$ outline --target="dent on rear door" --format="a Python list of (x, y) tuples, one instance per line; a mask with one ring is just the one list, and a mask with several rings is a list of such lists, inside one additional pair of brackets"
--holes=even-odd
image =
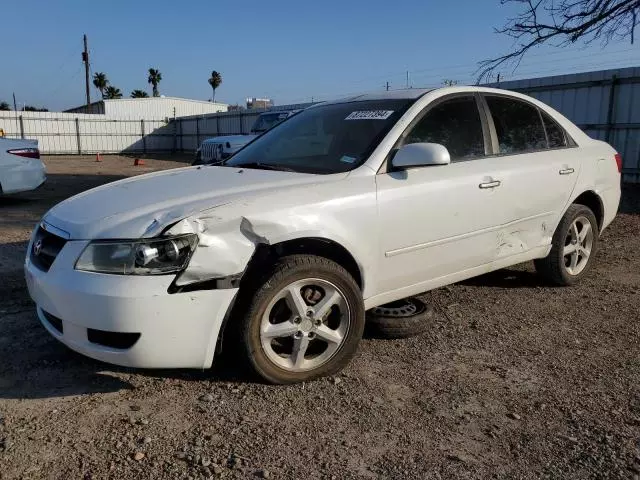
[[(510, 216), (507, 224), (498, 231), (497, 244), (495, 255), (496, 259), (527, 252), (538, 247), (549, 245), (558, 222), (570, 199), (580, 171), (580, 164), (577, 149), (562, 149), (562, 150), (527, 153), (503, 157), (503, 162), (505, 180), (503, 185), (508, 203), (505, 207), (509, 212)], [(574, 170), (570, 175), (560, 173), (567, 168)]]

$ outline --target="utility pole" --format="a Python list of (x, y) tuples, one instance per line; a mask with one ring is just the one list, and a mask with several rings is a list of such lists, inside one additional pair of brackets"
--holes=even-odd
[(17, 106), (15, 92), (13, 92), (13, 100), (14, 108), (16, 123), (16, 138), (18, 138), (19, 127), (19, 123)]
[(406, 74), (406, 87), (408, 90), (409, 86), (409, 72), (407, 69)]
[(84, 45), (84, 50), (82, 53), (82, 60), (85, 66), (85, 77), (86, 97), (86, 101), (87, 107), (91, 103), (90, 98), (89, 69), (90, 69), (89, 56), (87, 42), (87, 35), (85, 34), (83, 35)]
[(388, 80), (386, 83), (385, 89), (386, 87), (386, 91), (389, 91), (390, 86)]

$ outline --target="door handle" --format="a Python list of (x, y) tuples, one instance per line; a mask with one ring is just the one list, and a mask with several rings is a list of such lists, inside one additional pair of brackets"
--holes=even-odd
[(479, 188), (482, 189), (489, 189), (499, 187), (501, 184), (502, 183), (498, 180), (494, 180), (488, 182), (479, 184)]
[(566, 175), (573, 174), (575, 170), (572, 168), (564, 168), (559, 171), (560, 176), (561, 175)]

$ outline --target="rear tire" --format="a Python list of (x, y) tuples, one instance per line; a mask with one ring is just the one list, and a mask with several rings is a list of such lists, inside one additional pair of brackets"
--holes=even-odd
[(355, 354), (362, 336), (365, 321), (364, 304), (358, 285), (345, 269), (327, 258), (310, 255), (293, 255), (280, 258), (264, 280), (246, 296), (247, 306), (240, 320), (241, 342), (245, 358), (254, 371), (267, 382), (277, 384), (288, 384), (302, 382), (337, 373), (347, 365)]
[(566, 286), (575, 284), (587, 274), (593, 263), (593, 258), (597, 250), (599, 233), (599, 228), (595, 215), (588, 207), (578, 204), (572, 204), (567, 210), (553, 235), (551, 251), (547, 257), (533, 261), (537, 272), (545, 281), (555, 285)]

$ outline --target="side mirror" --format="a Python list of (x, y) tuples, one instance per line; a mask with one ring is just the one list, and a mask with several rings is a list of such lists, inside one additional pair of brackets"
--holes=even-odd
[(440, 144), (432, 143), (412, 143), (404, 146), (397, 151), (391, 162), (393, 167), (397, 169), (406, 169), (416, 167), (435, 165), (446, 165), (450, 163), (450, 155), (446, 147)]

